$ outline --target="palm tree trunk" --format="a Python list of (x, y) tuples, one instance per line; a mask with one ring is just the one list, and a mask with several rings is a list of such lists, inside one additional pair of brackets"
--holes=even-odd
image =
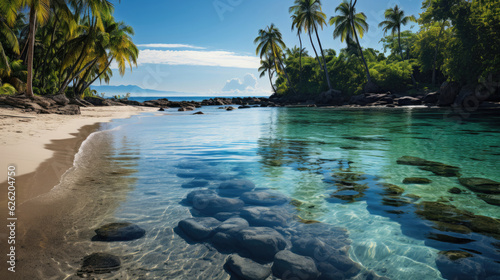
[(104, 70), (99, 73), (98, 74), (93, 80), (87, 83), (88, 82), (84, 82), (82, 87), (80, 91), (80, 93), (82, 93), (90, 86), (109, 68), (111, 64), (114, 59), (113, 57), (108, 63), (104, 69)]
[(283, 70), (284, 73), (288, 83), (293, 93), (297, 93), (296, 92), (286, 71), (286, 69), (281, 61), (281, 59), (277, 58), (276, 59), (278, 60), (279, 64)]
[(323, 66), (320, 59), (319, 58), (318, 54), (314, 45), (311, 34), (308, 32), (311, 44), (316, 56), (316, 58), (321, 69), (322, 67), (323, 69)]
[(37, 18), (36, 13), (33, 6), (30, 7), (29, 31), (28, 39), (29, 41), (27, 58), (28, 62), (27, 67), (27, 82), (26, 97), (30, 98), (34, 98), (33, 89), (33, 68), (34, 52), (34, 48), (36, 28), (36, 22)]
[(277, 92), (272, 81), (272, 77), (270, 69), (268, 69), (268, 74), (270, 83), (272, 88), (274, 92), (274, 94), (277, 94)]
[(368, 84), (371, 84), (371, 78), (367, 64), (362, 51), (357, 34), (354, 24), (351, 21), (351, 23), (355, 37), (358, 48), (359, 51), (363, 62), (366, 70), (366, 72)]
[(318, 42), (324, 65), (324, 70), (326, 78), (327, 83), (330, 91), (332, 88), (329, 75), (327, 68), (326, 61), (323, 51), (322, 45), (320, 41), (320, 40), (316, 26), (314, 26), (314, 28)]
[(432, 81), (432, 85), (435, 85), (436, 83), (436, 73), (437, 69), (436, 68), (438, 51), (440, 46), (441, 38), (442, 33), (444, 29), (446, 20), (445, 22), (444, 20), (443, 23), (441, 26), (441, 27), (437, 40), (434, 57), (433, 62), (433, 66)]
[(299, 81), (302, 81), (302, 48), (303, 50), (302, 46), (303, 46), (301, 38), (300, 32), (298, 32), (299, 42), (300, 42), (299, 57), (299, 69), (300, 69), (299, 73), (300, 73), (299, 77)]

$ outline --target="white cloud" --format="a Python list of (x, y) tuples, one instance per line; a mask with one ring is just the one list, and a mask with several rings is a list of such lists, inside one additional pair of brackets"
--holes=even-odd
[(257, 83), (258, 85), (257, 78), (252, 74), (246, 74), (243, 78), (243, 79), (238, 78), (234, 78), (230, 80), (228, 80), (222, 90), (224, 92), (231, 92), (235, 93), (248, 92), (255, 92), (257, 89)]
[(138, 44), (137, 47), (156, 48), (179, 48), (198, 49), (205, 49), (204, 47), (200, 47), (191, 45), (183, 44)]
[(226, 67), (252, 69), (257, 69), (260, 64), (259, 58), (253, 56), (239, 55), (233, 52), (223, 51), (204, 51), (182, 50), (155, 50), (147, 49), (145, 50), (141, 50), (139, 55), (138, 64), (155, 64), (178, 65), (207, 66)]

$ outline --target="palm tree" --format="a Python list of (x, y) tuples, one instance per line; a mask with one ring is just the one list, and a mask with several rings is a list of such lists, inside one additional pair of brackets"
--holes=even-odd
[(92, 61), (92, 65), (86, 72), (75, 87), (76, 96), (81, 96), (88, 87), (94, 83), (97, 79), (101, 79), (106, 73), (113, 61), (117, 62), (119, 72), (122, 77), (125, 73), (126, 67), (128, 64), (131, 70), (133, 65), (137, 66), (137, 61), (139, 54), (139, 50), (133, 42), (130, 36), (135, 34), (132, 27), (126, 25), (122, 22), (116, 22), (112, 19), (104, 20), (105, 32), (109, 38), (108, 42), (104, 45), (100, 45), (96, 48), (96, 58)]
[(256, 50), (256, 54), (260, 56), (261, 59), (265, 57), (268, 59), (273, 61), (275, 66), (276, 72), (277, 73), (283, 72), (291, 89), (295, 94), (295, 91), (284, 66), (281, 59), (283, 51), (286, 47), (286, 46), (282, 39), (282, 35), (278, 28), (273, 24), (272, 24), (265, 29), (260, 29), (258, 37), (254, 40), (254, 44), (258, 44)]
[(331, 25), (335, 24), (335, 29), (333, 34), (334, 38), (340, 37), (342, 42), (348, 38), (355, 38), (356, 43), (363, 62), (366, 70), (367, 79), (368, 81), (367, 86), (372, 84), (368, 66), (363, 54), (362, 49), (360, 45), (358, 37), (358, 32), (361, 39), (366, 31), (368, 31), (368, 25), (366, 21), (367, 16), (363, 13), (356, 13), (355, 5), (357, 0), (349, 3), (348, 0), (344, 0), (335, 10), (335, 12), (340, 12), (340, 15), (333, 17), (331, 17), (329, 23)]
[(36, 28), (37, 24), (44, 24), (48, 20), (50, 12), (50, 0), (22, 0), (21, 2), (25, 4), (30, 9), (29, 18), (29, 29), (28, 42), (27, 65), (27, 69), (28, 73), (27, 78), (27, 83), (26, 96), (30, 98), (34, 98), (33, 89), (33, 66), (34, 54), (35, 40)]
[(273, 60), (269, 59), (270, 58), (266, 58), (260, 61), (261, 65), (258, 70), (260, 73), (260, 78), (264, 77), (266, 75), (266, 71), (267, 72), (271, 86), (275, 94), (277, 93), (273, 83), (272, 80), (273, 73), (273, 69), (275, 68)]
[[(292, 24), (292, 32), (295, 28), (296, 27), (297, 29), (297, 35), (299, 39), (300, 46), (299, 51), (300, 49), (299, 56), (299, 70), (301, 74), (302, 72), (302, 51), (303, 49), (302, 44), (303, 46), (301, 37), (302, 29), (300, 26), (297, 26), (294, 24)], [(291, 18), (292, 18), (292, 22), (295, 22), (296, 15), (292, 15)], [(300, 75), (300, 79), (302, 76), (303, 75)]]
[[(321, 42), (319, 37), (318, 30), (318, 25), (322, 30), (324, 25), (326, 25), (326, 15), (322, 11), (321, 4), (320, 0), (295, 0), (295, 5), (289, 8), (289, 12), (293, 14), (292, 17), (293, 21), (292, 28), (296, 27), (299, 30), (304, 30), (309, 36), (311, 44), (316, 55), (316, 57), (320, 66), (324, 71), (329, 90), (332, 90), (330, 79), (325, 59)], [(316, 33), (316, 37), (319, 45), (323, 62), (322, 64), (320, 60), (312, 39), (312, 32)]]
[[(397, 32), (398, 38), (398, 42), (401, 58), (403, 62), (405, 61), (401, 44), (401, 26), (403, 26), (410, 22), (416, 22), (416, 18), (412, 15), (406, 17), (404, 11), (399, 8), (396, 4), (394, 8), (390, 8), (386, 10), (384, 15), (386, 20), (380, 23), (379, 26), (383, 28), (385, 35), (389, 30), (394, 37)], [(414, 84), (416, 85), (415, 79), (412, 72), (411, 76)]]
[(307, 58), (308, 54), (307, 49), (303, 48), (302, 49), (296, 46), (295, 45), (292, 49), (288, 48), (287, 48), (285, 52), (288, 57), (295, 57), (300, 56), (298, 57), (306, 56)]
[[(12, 1), (4, 1), (0, 6), (0, 38), (3, 40), (0, 40), (0, 69), (6, 69), (9, 74), (10, 72), (10, 64), (7, 56), (5, 53), (5, 47), (7, 47), (11, 50), (16, 54), (19, 54), (19, 44), (16, 35), (12, 29), (12, 28), (16, 22), (17, 14), (17, 7), (12, 5)], [(5, 45), (6, 46), (2, 45), (2, 41), (6, 43)]]

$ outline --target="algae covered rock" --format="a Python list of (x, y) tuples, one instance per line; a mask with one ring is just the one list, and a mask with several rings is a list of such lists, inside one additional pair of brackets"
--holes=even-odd
[(269, 266), (265, 266), (255, 262), (250, 259), (244, 258), (236, 254), (233, 254), (228, 257), (226, 264), (231, 271), (240, 277), (245, 280), (264, 280), (268, 278), (271, 273), (271, 269)]
[(403, 181), (404, 184), (429, 184), (433, 182), (431, 180), (426, 178), (411, 177), (409, 178), (405, 178)]
[(88, 274), (99, 274), (108, 273), (114, 271), (119, 270), (121, 266), (121, 262), (119, 258), (113, 255), (105, 253), (94, 253), (85, 257), (83, 260), (81, 269), (78, 273), (79, 275)]
[(481, 193), (490, 194), (500, 194), (500, 183), (492, 180), (488, 179), (473, 177), (471, 178), (460, 178), (459, 180), (460, 184), (461, 184), (466, 187), (472, 191)]

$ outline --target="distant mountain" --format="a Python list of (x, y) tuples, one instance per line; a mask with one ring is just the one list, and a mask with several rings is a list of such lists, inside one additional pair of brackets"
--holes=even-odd
[(91, 86), (91, 88), (95, 90), (99, 93), (105, 93), (109, 95), (112, 94), (122, 94), (131, 93), (132, 96), (140, 94), (181, 94), (180, 92), (170, 91), (162, 91), (149, 89), (145, 89), (135, 85), (127, 85), (113, 86), (105, 85), (103, 86)]

